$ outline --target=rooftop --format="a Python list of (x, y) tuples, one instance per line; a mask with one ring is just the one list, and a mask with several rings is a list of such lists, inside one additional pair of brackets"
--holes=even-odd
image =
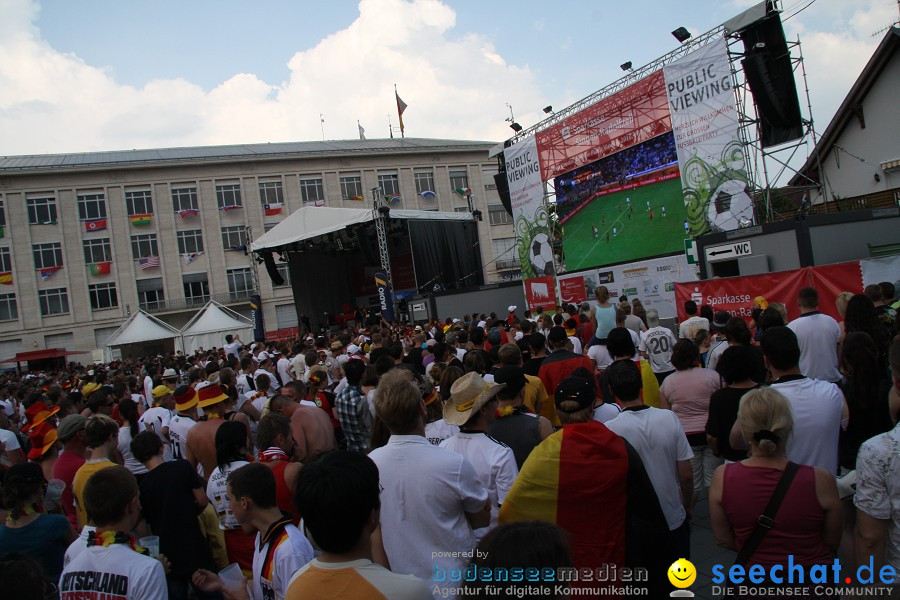
[(383, 139), (314, 141), (150, 149), (64, 154), (0, 156), (0, 175), (25, 174), (46, 171), (106, 169), (120, 167), (157, 166), (188, 162), (232, 162), (246, 160), (265, 160), (320, 156), (335, 157), (374, 153), (397, 154), (411, 154), (427, 152), (451, 152), (484, 151), (487, 159), (487, 151), (497, 142), (415, 138), (389, 138)]

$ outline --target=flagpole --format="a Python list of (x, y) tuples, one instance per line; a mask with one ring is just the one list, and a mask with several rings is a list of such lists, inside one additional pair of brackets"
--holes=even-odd
[(387, 115), (389, 126), (389, 134), (391, 139), (393, 139), (393, 131), (391, 119), (391, 115), (389, 114)]
[(323, 113), (320, 113), (320, 123), (322, 136), (322, 140), (325, 141), (324, 124), (325, 122)]

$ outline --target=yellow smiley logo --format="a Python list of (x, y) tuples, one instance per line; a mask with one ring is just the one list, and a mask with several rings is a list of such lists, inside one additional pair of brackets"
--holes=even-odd
[(670, 567), (667, 572), (670, 583), (677, 588), (686, 588), (693, 584), (696, 578), (697, 573), (696, 569), (692, 563), (686, 559), (681, 558), (674, 562)]

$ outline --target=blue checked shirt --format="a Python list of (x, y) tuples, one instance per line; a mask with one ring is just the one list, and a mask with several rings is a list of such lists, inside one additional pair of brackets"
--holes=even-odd
[(365, 453), (369, 450), (372, 424), (372, 417), (366, 397), (358, 387), (348, 384), (336, 397), (335, 404), (338, 419), (344, 434), (348, 450)]

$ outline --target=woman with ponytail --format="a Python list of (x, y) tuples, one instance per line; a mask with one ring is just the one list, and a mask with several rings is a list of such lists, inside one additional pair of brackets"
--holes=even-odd
[[(791, 408), (786, 398), (773, 388), (763, 388), (748, 392), (742, 397), (738, 414), (738, 422), (743, 436), (750, 446), (749, 458), (719, 467), (714, 474), (709, 494), (710, 517), (714, 534), (719, 545), (740, 552), (751, 537), (789, 463), (784, 450), (793, 428)], [(767, 570), (773, 565), (786, 563), (790, 554), (794, 563), (806, 567), (831, 564), (841, 537), (841, 507), (834, 478), (828, 471), (818, 467), (799, 465), (774, 516), (774, 523), (743, 563), (748, 568), (752, 565), (761, 565)]]

